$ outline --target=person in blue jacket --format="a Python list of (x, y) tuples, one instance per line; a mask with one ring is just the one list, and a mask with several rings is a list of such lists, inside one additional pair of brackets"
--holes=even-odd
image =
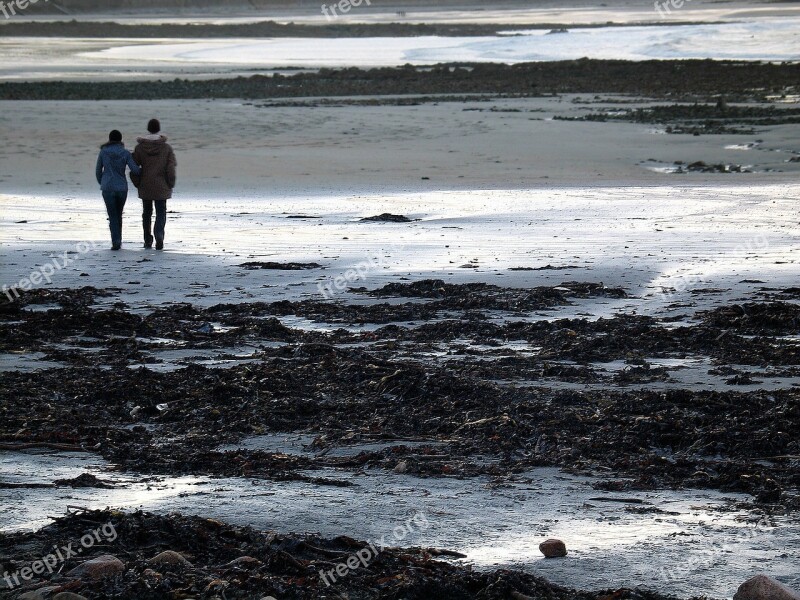
[(122, 241), (122, 214), (127, 199), (128, 189), (126, 174), (126, 166), (130, 168), (132, 175), (141, 175), (141, 168), (133, 159), (132, 155), (124, 146), (121, 133), (117, 130), (112, 130), (109, 135), (109, 141), (101, 147), (96, 166), (96, 178), (101, 187), (102, 194), (107, 210), (112, 241), (112, 250), (120, 250)]

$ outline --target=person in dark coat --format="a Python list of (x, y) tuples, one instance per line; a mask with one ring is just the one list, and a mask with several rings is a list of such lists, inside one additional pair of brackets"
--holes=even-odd
[[(148, 125), (148, 135), (137, 139), (137, 145), (133, 153), (133, 160), (142, 166), (141, 176), (132, 176), (132, 180), (138, 189), (138, 194), (143, 203), (143, 213), (144, 248), (151, 248), (155, 236), (156, 249), (163, 249), (166, 219), (166, 202), (171, 198), (176, 182), (176, 159), (172, 148), (167, 142), (167, 137), (160, 133), (161, 127), (158, 119), (151, 119)], [(154, 229), (151, 234), (151, 222), (154, 204), (156, 212)]]
[(122, 241), (122, 217), (125, 204), (127, 199), (128, 189), (126, 174), (126, 167), (130, 168), (132, 176), (138, 176), (141, 172), (140, 167), (132, 157), (131, 153), (124, 147), (121, 131), (111, 130), (108, 142), (102, 145), (96, 164), (96, 178), (101, 187), (102, 194), (108, 214), (110, 232), (112, 240), (112, 250), (120, 250)]

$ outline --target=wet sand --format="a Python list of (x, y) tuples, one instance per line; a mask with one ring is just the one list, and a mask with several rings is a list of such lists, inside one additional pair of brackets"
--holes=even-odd
[[(22, 297), (22, 311), (4, 307), (4, 391), (26, 399), (24, 412), (8, 414), (3, 439), (34, 444), (42, 440), (91, 448), (88, 459), (49, 453), (38, 478), (23, 476), (32, 454), (9, 453), (2, 480), (23, 486), (5, 497), (37, 498), (34, 511), (16, 504), (14, 527), (34, 527), (69, 504), (184, 512), (267, 529), (373, 538), (386, 523), (422, 507), (435, 526), (411, 542), (467, 554), (460, 562), (482, 570), (512, 567), (581, 589), (639, 587), (688, 598), (699, 590), (713, 597), (729, 597), (739, 579), (763, 569), (793, 584), (794, 485), (791, 438), (775, 437), (768, 422), (738, 413), (753, 404), (790, 418), (798, 382), (793, 253), (797, 251), (792, 185), (684, 185), (678, 198), (671, 186), (555, 188), (324, 196), (227, 198), (215, 195), (172, 204), (166, 253), (137, 248), (135, 200), (126, 221), (126, 246), (119, 254), (102, 247), (103, 219), (89, 195), (62, 201), (73, 209), (67, 220), (51, 195), (7, 196), (4, 208), (26, 213), (28, 223), (5, 223), (16, 235), (4, 277), (18, 278), (75, 246), (87, 231), (98, 244), (56, 275), (52, 284)], [(719, 399), (723, 397), (728, 427), (722, 438), (707, 427), (671, 440), (642, 418), (659, 413), (673, 425), (701, 411), (712, 425), (720, 416)], [(116, 490), (24, 489), (87, 473), (115, 484)], [(568, 539), (571, 560), (541, 563), (535, 545), (550, 534)], [(445, 283), (487, 282), (502, 286), (481, 301), (482, 288), (436, 292)], [(629, 504), (580, 501), (583, 496), (641, 500), (645, 513), (625, 512)], [(361, 222), (384, 211), (419, 219), (401, 223)], [(426, 277), (442, 278), (427, 294), (425, 285), (407, 297), (403, 286)], [(537, 511), (544, 495), (568, 497), (553, 513)], [(587, 478), (579, 481), (534, 467), (554, 464)], [(596, 423), (591, 406), (605, 406), (615, 429)], [(456, 401), (446, 420), (426, 412), (437, 403)], [(51, 415), (29, 430), (23, 426), (31, 404), (36, 414)], [(389, 296), (374, 297), (348, 288), (377, 289), (389, 284)], [(533, 418), (551, 406), (567, 420)], [(310, 580), (297, 597), (320, 597)], [(320, 266), (297, 271), (279, 267), (288, 262)], [(722, 440), (773, 439), (768, 446)], [(454, 373), (468, 386), (450, 391)], [(244, 268), (273, 261), (278, 270)], [(351, 513), (356, 498), (371, 508)], [(524, 527), (513, 511), (527, 508)], [(720, 460), (705, 456), (714, 443)], [(718, 563), (733, 548), (737, 559)], [(296, 495), (311, 503), (304, 514)], [(596, 282), (572, 288), (568, 281)], [(584, 418), (585, 436), (574, 430)], [(691, 537), (676, 545), (673, 534)], [(337, 278), (351, 279), (338, 291)], [(274, 432), (296, 439), (286, 444)], [(468, 516), (485, 506), (483, 517)]]
[[(358, 196), (365, 192), (394, 193), (432, 191), (650, 185), (753, 185), (796, 182), (800, 167), (796, 123), (758, 126), (751, 133), (701, 135), (665, 133), (668, 123), (584, 122), (553, 120), (650, 106), (671, 105), (671, 101), (645, 101), (625, 95), (565, 94), (553, 98), (485, 99), (470, 102), (403, 99), (359, 100), (350, 106), (348, 99), (280, 101), (209, 100), (3, 102), (3, 114), (15, 128), (2, 130), (0, 157), (4, 166), (0, 179), (5, 194), (55, 195), (64, 199), (97, 194), (91, 168), (62, 169), (63, 156), (72, 151), (75, 165), (93, 165), (104, 131), (119, 127), (131, 148), (147, 120), (158, 114), (179, 155), (181, 183), (173, 203), (176, 209), (196, 196), (241, 198)], [(701, 173), (671, 174), (663, 171), (677, 161), (748, 166), (751, 173)], [(93, 113), (96, 130), (86, 131), (85, 111)], [(750, 101), (741, 105), (756, 107), (774, 104)]]

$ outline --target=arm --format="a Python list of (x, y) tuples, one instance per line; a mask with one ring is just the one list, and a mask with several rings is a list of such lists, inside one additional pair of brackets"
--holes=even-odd
[(129, 167), (132, 175), (141, 175), (141, 168), (136, 162), (131, 154), (129, 152), (127, 162)]
[(166, 173), (166, 182), (170, 188), (174, 188), (176, 183), (176, 169), (177, 163), (175, 155), (172, 149), (170, 148), (167, 162)]
[(102, 184), (103, 165), (102, 162), (102, 151), (98, 156), (96, 164), (96, 177), (98, 184)]
[(129, 161), (129, 165), (131, 169), (130, 179), (134, 186), (138, 188), (141, 181), (141, 174), (142, 170), (139, 165), (140, 159), (137, 155), (138, 146), (134, 151), (131, 157), (131, 161), (136, 165), (137, 168), (135, 172)]

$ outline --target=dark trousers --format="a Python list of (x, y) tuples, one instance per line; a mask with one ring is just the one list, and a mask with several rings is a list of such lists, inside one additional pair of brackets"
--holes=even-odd
[[(154, 234), (156, 242), (164, 242), (166, 218), (166, 206), (167, 200), (143, 200), (143, 211), (142, 218), (143, 222), (144, 240), (146, 245), (152, 245)], [(154, 203), (155, 205), (156, 215), (153, 233), (151, 233), (151, 222)]]
[(122, 216), (127, 197), (127, 191), (103, 191), (102, 193), (108, 215), (109, 225), (112, 241), (112, 246), (117, 248), (121, 246), (122, 238)]

